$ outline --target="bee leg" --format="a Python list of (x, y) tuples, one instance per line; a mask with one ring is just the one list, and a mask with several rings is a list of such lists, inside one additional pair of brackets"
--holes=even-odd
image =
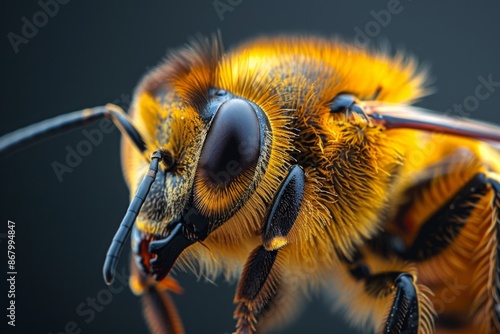
[(256, 316), (258, 320), (257, 333), (266, 333), (292, 321), (292, 320), (297, 318), (303, 307), (302, 296), (301, 290), (299, 288), (299, 281), (297, 277), (287, 271), (283, 271), (278, 285), (274, 294), (270, 297), (262, 311)]
[(283, 181), (270, 209), (263, 226), (262, 235), (263, 245), (259, 246), (250, 254), (240, 279), (235, 299), (237, 306), (234, 316), (238, 319), (236, 333), (255, 333), (258, 319), (273, 298), (277, 293), (277, 288), (282, 279), (283, 269), (283, 260), (286, 250), (282, 249), (288, 242), (287, 237), (298, 215), (304, 194), (305, 174), (300, 166), (295, 165), (290, 168), (288, 175)]
[(238, 304), (234, 313), (234, 317), (238, 319), (236, 327), (237, 329), (235, 333), (242, 334), (256, 333), (256, 325), (260, 314), (262, 314), (272, 298), (276, 295), (278, 286), (281, 280), (282, 267), (279, 260), (279, 250), (268, 251), (262, 246), (258, 246), (251, 254), (246, 264), (240, 279), (235, 297), (235, 303)]
[[(287, 322), (300, 312), (301, 300), (301, 296), (294, 276), (287, 272), (282, 260), (286, 257), (286, 250), (274, 251), (278, 255), (271, 254), (260, 246), (252, 254), (252, 262), (248, 262), (239, 284), (235, 300), (238, 304), (237, 308), (235, 312), (235, 317), (238, 318), (237, 333), (265, 333)], [(255, 280), (251, 280), (250, 277), (257, 277), (263, 274), (267, 274), (267, 278), (261, 286)], [(272, 261), (272, 267), (269, 271), (270, 266)]]
[(391, 308), (387, 317), (386, 322), (381, 333), (399, 333), (418, 334), (419, 330), (419, 309), (416, 286), (415, 288), (413, 277), (407, 273), (393, 272), (395, 273), (384, 273), (372, 276), (367, 279), (366, 288), (370, 289), (389, 292), (396, 288), (396, 293)]
[(411, 274), (401, 271), (393, 271), (371, 274), (367, 266), (361, 263), (350, 268), (351, 275), (357, 280), (364, 280), (365, 292), (369, 295), (377, 299), (388, 297), (393, 295), (393, 301), (382, 327), (380, 333), (396, 333), (419, 334), (419, 328), (420, 310), (418, 289), (416, 286), (414, 278)]
[(182, 293), (182, 289), (174, 279), (168, 276), (159, 282), (150, 277), (145, 275), (137, 266), (133, 259), (131, 267), (132, 271), (129, 283), (130, 287), (134, 294), (142, 296), (144, 314), (151, 332), (155, 334), (184, 334), (184, 329), (174, 303), (167, 291), (172, 291), (176, 293)]
[(374, 274), (366, 262), (370, 260), (364, 256), (372, 254), (370, 250), (365, 254), (359, 250), (352, 255), (351, 259), (343, 258), (341, 260), (346, 266), (349, 273), (355, 281), (361, 283), (360, 288), (365, 290), (363, 294), (372, 298), (374, 308), (378, 309), (382, 308), (388, 310), (384, 316), (382, 313), (383, 318), (377, 318), (376, 322), (380, 324), (378, 333), (404, 334), (433, 333), (435, 312), (429, 297), (433, 293), (426, 287), (417, 283), (417, 279), (415, 267), (406, 263), (393, 264), (390, 269), (387, 268)]

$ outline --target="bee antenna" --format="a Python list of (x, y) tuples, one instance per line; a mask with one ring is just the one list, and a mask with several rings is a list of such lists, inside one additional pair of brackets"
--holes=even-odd
[(149, 170), (140, 184), (133, 199), (130, 204), (124, 217), (114, 237), (107, 253), (103, 269), (103, 273), (105, 281), (108, 285), (112, 284), (114, 280), (117, 263), (125, 242), (129, 235), (142, 206), (150, 190), (151, 186), (155, 180), (158, 169), (159, 161), (163, 159), (162, 150), (153, 152), (150, 165)]
[(109, 104), (108, 105), (85, 109), (58, 116), (26, 127), (6, 135), (0, 137), (0, 158), (18, 150), (47, 138), (49, 138), (61, 133), (67, 132), (72, 129), (85, 125), (104, 118), (110, 119), (126, 137), (130, 139), (134, 146), (142, 153), (146, 152), (148, 146), (143, 135), (136, 128), (128, 116), (121, 108), (115, 105)]

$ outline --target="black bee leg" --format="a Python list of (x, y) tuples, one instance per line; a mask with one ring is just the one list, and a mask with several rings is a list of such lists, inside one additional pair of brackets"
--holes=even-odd
[(235, 301), (238, 305), (233, 316), (238, 319), (236, 333), (243, 334), (255, 333), (258, 317), (266, 307), (269, 302), (276, 293), (276, 288), (281, 280), (281, 274), (282, 270), (278, 256), (278, 250), (268, 251), (263, 246), (259, 246), (251, 253), (240, 279), (235, 297)]
[(375, 274), (371, 274), (368, 267), (362, 263), (355, 264), (351, 263), (349, 269), (352, 276), (357, 280), (364, 281), (366, 293), (376, 299), (387, 298), (393, 295), (392, 304), (381, 329), (380, 333), (390, 333), (397, 334), (401, 333), (414, 334), (418, 334), (419, 330), (419, 301), (417, 289), (412, 275), (408, 273), (399, 271), (383, 272)]
[(388, 311), (384, 319), (381, 319), (381, 324), (379, 328), (379, 333), (404, 334), (432, 333), (434, 328), (433, 319), (435, 315), (429, 297), (428, 299), (429, 290), (423, 286), (416, 284), (416, 277), (407, 271), (410, 267), (398, 269), (391, 271), (384, 271), (376, 273), (372, 273), (369, 267), (365, 264), (363, 256), (359, 252), (353, 255), (352, 260), (343, 259), (351, 276), (357, 281), (364, 283), (364, 292), (373, 299), (374, 303), (381, 307), (380, 302), (385, 303)]
[(367, 279), (366, 286), (367, 291), (374, 293), (390, 293), (395, 290), (395, 296), (385, 324), (381, 333), (399, 333), (418, 334), (419, 330), (419, 309), (417, 293), (413, 278), (410, 274), (398, 272), (390, 272), (372, 276)]
[[(270, 297), (265, 306), (260, 313), (255, 316), (258, 320), (257, 333), (268, 333), (268, 332), (284, 325), (292, 320), (297, 318), (304, 304), (302, 301), (303, 296), (301, 288), (299, 290), (300, 281), (298, 277), (293, 275), (284, 268), (281, 274), (281, 278), (274, 293)], [(282, 257), (284, 254), (280, 254)]]
[(259, 246), (250, 254), (240, 279), (235, 299), (237, 306), (234, 316), (238, 319), (236, 333), (255, 333), (258, 317), (277, 293), (277, 288), (282, 278), (284, 252), (281, 248), (288, 243), (287, 237), (297, 218), (304, 194), (305, 175), (303, 169), (296, 165), (291, 167), (289, 173), (282, 183), (280, 188), (267, 215), (262, 231), (262, 237), (263, 245)]

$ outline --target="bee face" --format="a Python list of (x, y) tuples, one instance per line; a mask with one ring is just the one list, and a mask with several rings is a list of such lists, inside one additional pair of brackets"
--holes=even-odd
[[(143, 95), (140, 107), (143, 112), (148, 108), (159, 108), (161, 104), (166, 109), (152, 111), (165, 115), (156, 130), (157, 144), (172, 155), (172, 166), (165, 166), (160, 172), (161, 177), (154, 183), (152, 192), (145, 204), (151, 203), (151, 210), (146, 209), (139, 218), (143, 225), (149, 224), (148, 229), (155, 225), (158, 229), (152, 234), (162, 234), (161, 225), (164, 221), (171, 222), (179, 221), (188, 210), (190, 214), (194, 210), (211, 222), (209, 227), (199, 239), (204, 239), (209, 231), (221, 223), (238, 210), (256, 187), (267, 161), (266, 156), (267, 145), (266, 136), (269, 127), (265, 116), (258, 106), (247, 100), (218, 89), (210, 89), (206, 105), (200, 110), (191, 110), (175, 104), (162, 102), (165, 97), (172, 99), (173, 94), (167, 94), (153, 100), (150, 95)], [(156, 225), (145, 222), (149, 219), (156, 222)]]
[[(155, 86), (138, 94), (135, 106), (135, 112), (139, 119), (138, 126), (147, 133), (156, 147), (160, 147), (172, 156), (172, 164), (161, 169), (144, 204), (143, 209), (137, 220), (133, 247), (143, 263), (149, 262), (150, 256), (147, 250), (152, 241), (166, 239), (178, 225), (182, 226), (181, 234), (191, 242), (204, 240), (210, 233), (230, 219), (252, 196), (262, 179), (269, 160), (269, 151), (272, 139), (268, 118), (259, 105), (253, 101), (221, 89), (213, 88), (213, 83), (202, 85), (206, 89), (195, 96), (182, 97), (182, 90), (175, 90), (175, 77), (183, 75), (179, 73), (169, 74), (170, 78), (162, 78), (163, 83), (172, 80), (172, 86), (164, 85)], [(124, 151), (125, 163), (129, 162), (130, 153), (125, 142)], [(125, 168), (143, 170), (148, 167), (143, 164), (139, 166), (130, 166)], [(132, 183), (138, 184), (140, 180), (134, 180), (134, 173), (130, 173)], [(152, 84), (147, 81), (155, 79), (154, 75), (145, 81), (144, 87)], [(142, 266), (147, 272), (147, 265)]]

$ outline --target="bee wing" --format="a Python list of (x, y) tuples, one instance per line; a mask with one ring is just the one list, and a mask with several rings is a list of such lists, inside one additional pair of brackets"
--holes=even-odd
[(389, 104), (377, 102), (365, 102), (362, 106), (367, 115), (369, 116), (374, 124), (381, 125), (388, 129), (403, 128), (420, 130), (472, 138), (489, 142), (497, 148), (500, 148), (500, 126), (483, 122), (475, 121), (458, 117), (454, 117), (448, 113), (439, 113), (408, 105), (403, 105)]

